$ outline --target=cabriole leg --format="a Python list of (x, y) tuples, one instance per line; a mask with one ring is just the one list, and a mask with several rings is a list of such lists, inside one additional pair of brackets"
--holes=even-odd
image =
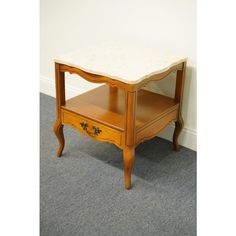
[(175, 128), (173, 136), (173, 141), (174, 149), (179, 152), (180, 148), (178, 141), (179, 136), (184, 126), (184, 124), (182, 116), (182, 108), (183, 94), (185, 77), (186, 67), (186, 62), (183, 62), (182, 66), (182, 70), (178, 70), (177, 72), (176, 79), (175, 98), (175, 101), (179, 103), (178, 119), (175, 123)]
[(63, 126), (61, 122), (58, 120), (57, 119), (54, 125), (54, 132), (58, 140), (59, 146), (57, 150), (57, 156), (60, 157), (61, 157), (64, 147), (65, 143), (63, 130)]
[(174, 149), (175, 151), (179, 151), (180, 149), (180, 147), (178, 141), (179, 136), (184, 126), (184, 124), (182, 116), (180, 116), (179, 120), (175, 122), (175, 128), (173, 136), (173, 141)]
[(59, 146), (57, 150), (57, 156), (60, 157), (61, 157), (63, 149), (64, 149), (64, 143), (65, 145), (63, 130), (63, 126), (61, 122), (61, 106), (64, 105), (65, 105), (65, 73), (60, 71), (60, 64), (56, 63), (55, 64), (55, 76), (56, 90), (56, 94), (57, 112), (57, 119), (54, 125), (54, 132), (58, 140), (59, 144)]

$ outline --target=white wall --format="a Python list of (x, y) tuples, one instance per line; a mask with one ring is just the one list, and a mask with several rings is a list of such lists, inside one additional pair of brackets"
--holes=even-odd
[[(75, 50), (78, 43), (89, 43), (95, 41), (99, 42), (105, 40), (123, 39), (145, 41), (149, 42), (153, 41), (165, 46), (178, 53), (185, 54), (188, 56), (188, 66), (187, 70), (183, 106), (183, 115), (185, 122), (185, 128), (181, 136), (181, 144), (192, 149), (196, 150), (196, 4), (195, 0), (92, 0), (41, 0), (41, 6), (40, 45), (41, 49), (40, 68), (41, 75), (40, 80), (40, 91), (50, 95), (55, 96), (54, 81), (54, 67), (53, 60), (54, 56), (69, 52)], [(73, 79), (66, 80), (67, 92), (68, 97), (85, 91), (95, 86), (88, 82), (80, 79), (72, 75)], [(175, 81), (172, 74), (168, 79), (147, 86), (150, 88), (168, 95), (173, 96)], [(171, 140), (173, 130), (173, 125), (164, 131), (160, 136)]]

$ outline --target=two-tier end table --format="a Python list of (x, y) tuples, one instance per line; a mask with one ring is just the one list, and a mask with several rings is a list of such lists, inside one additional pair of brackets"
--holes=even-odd
[[(128, 45), (122, 44), (113, 44), (107, 45), (105, 44), (98, 47), (82, 47), (77, 51), (55, 59), (56, 98), (57, 106), (57, 118), (54, 127), (54, 131), (59, 142), (57, 153), (58, 158), (62, 155), (64, 144), (63, 125), (70, 125), (83, 134), (99, 141), (103, 141), (111, 143), (123, 150), (124, 176), (124, 184), (126, 189), (131, 189), (131, 174), (135, 156), (135, 148), (141, 143), (154, 137), (167, 126), (172, 122), (176, 122), (173, 137), (174, 150), (179, 150), (178, 138), (183, 126), (183, 121), (181, 112), (186, 64), (186, 57), (171, 54), (152, 46), (148, 45), (137, 46), (132, 44)], [(103, 83), (98, 87), (73, 98), (66, 100), (65, 95), (65, 72), (74, 73), (86, 80), (95, 83)], [(148, 91), (144, 86), (151, 81), (158, 81), (164, 79), (166, 76), (176, 71), (176, 79), (175, 96), (172, 98)]]

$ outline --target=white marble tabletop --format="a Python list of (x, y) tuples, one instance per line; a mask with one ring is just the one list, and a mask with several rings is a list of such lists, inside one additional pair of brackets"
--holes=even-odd
[(166, 71), (171, 67), (187, 60), (186, 56), (173, 54), (162, 47), (158, 47), (158, 45), (144, 44), (117, 42), (109, 43), (107, 42), (99, 44), (86, 46), (82, 45), (74, 52), (64, 55), (56, 57), (54, 61), (66, 65), (74, 67), (93, 74), (101, 75), (130, 84), (136, 84), (149, 77)]

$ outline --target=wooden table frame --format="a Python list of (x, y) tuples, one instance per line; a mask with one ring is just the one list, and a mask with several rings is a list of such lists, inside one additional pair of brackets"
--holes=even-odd
[[(152, 138), (173, 121), (175, 122), (175, 128), (173, 136), (173, 142), (174, 148), (177, 152), (179, 149), (178, 138), (184, 124), (181, 112), (186, 68), (186, 62), (182, 62), (172, 67), (168, 70), (157, 75), (147, 78), (136, 84), (129, 84), (107, 77), (86, 72), (74, 67), (62, 64), (55, 63), (56, 100), (57, 112), (57, 118), (54, 127), (54, 131), (57, 137), (59, 144), (57, 151), (57, 156), (61, 157), (65, 142), (64, 138), (63, 129), (64, 124), (68, 124), (71, 125), (84, 134), (97, 140), (110, 142), (113, 143), (123, 150), (124, 174), (124, 184), (126, 189), (131, 189), (131, 174), (135, 156), (135, 148), (139, 143)], [(111, 103), (114, 102), (115, 92), (119, 89), (124, 90), (124, 97), (125, 104), (123, 120), (124, 118), (124, 127), (113, 127), (112, 122), (108, 125), (103, 121), (98, 120), (89, 117), (89, 115), (79, 114), (72, 110), (66, 106), (65, 91), (65, 72), (74, 73), (91, 82), (98, 83), (105, 83), (109, 85), (110, 91), (113, 97)], [(175, 98), (173, 100), (173, 105), (166, 110), (159, 114), (157, 118), (153, 119), (143, 124), (141, 128), (137, 129), (136, 122), (137, 95), (144, 85), (151, 81), (157, 81), (163, 79), (172, 72), (177, 71), (176, 76)], [(99, 132), (105, 137), (99, 138)], [(155, 96), (153, 93), (149, 96)]]

